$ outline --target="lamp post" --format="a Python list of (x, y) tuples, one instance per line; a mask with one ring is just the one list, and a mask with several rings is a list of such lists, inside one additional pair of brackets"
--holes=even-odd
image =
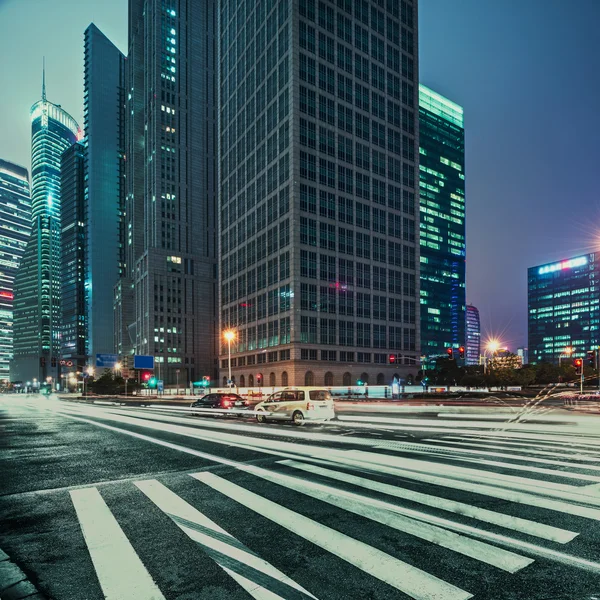
[(228, 380), (229, 386), (231, 389), (232, 384), (231, 361), (231, 343), (235, 337), (235, 332), (232, 330), (228, 330), (223, 333), (225, 339), (228, 343)]

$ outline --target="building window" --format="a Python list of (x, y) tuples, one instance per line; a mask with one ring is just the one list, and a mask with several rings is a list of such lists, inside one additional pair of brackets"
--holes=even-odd
[(332, 372), (326, 372), (324, 378), (324, 385), (329, 387), (334, 385), (333, 382), (334, 379), (333, 374)]
[(284, 371), (281, 376), (281, 382), (284, 387), (288, 386), (288, 373), (285, 371)]
[(349, 372), (345, 372), (343, 375), (343, 385), (346, 386), (351, 386), (352, 382), (352, 378), (350, 373)]
[(312, 371), (309, 371), (305, 373), (305, 386), (314, 386), (314, 375)]

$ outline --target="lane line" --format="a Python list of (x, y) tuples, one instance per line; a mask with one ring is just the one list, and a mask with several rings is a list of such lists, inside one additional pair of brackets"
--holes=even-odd
[(287, 459), (278, 462), (284, 465), (310, 473), (337, 480), (392, 496), (461, 515), (509, 529), (525, 533), (533, 536), (563, 544), (567, 543), (576, 537), (578, 533), (520, 518), (477, 507), (461, 502), (451, 500), (414, 491), (350, 474), (292, 460)]
[(275, 523), (342, 559), (370, 575), (409, 595), (416, 600), (467, 600), (471, 594), (415, 567), (399, 560), (375, 548), (260, 496), (211, 473), (205, 472), (192, 475), (198, 480)]
[(136, 486), (189, 537), (200, 545), (205, 552), (252, 596), (260, 600), (280, 599), (285, 600), (306, 600), (310, 598), (316, 600), (316, 597), (265, 560), (249, 549), (233, 536), (161, 483), (156, 480), (135, 481)]
[(69, 491), (101, 588), (107, 600), (166, 600), (150, 575), (97, 489), (92, 487)]

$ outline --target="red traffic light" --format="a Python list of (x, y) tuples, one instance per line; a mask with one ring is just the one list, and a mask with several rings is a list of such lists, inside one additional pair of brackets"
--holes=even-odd
[(389, 363), (392, 364), (396, 363), (396, 355), (394, 354), (390, 354), (389, 357)]
[(465, 348), (464, 346), (460, 346), (459, 349), (459, 356), (462, 360), (465, 356)]
[(148, 381), (150, 379), (151, 375), (149, 372), (145, 372), (143, 375), (143, 377), (144, 381)]
[(574, 365), (577, 367), (581, 367), (583, 362), (582, 359), (578, 358), (574, 360)]
[(451, 348), (447, 348), (446, 352), (447, 352), (448, 357), (451, 358), (453, 357), (453, 349)]

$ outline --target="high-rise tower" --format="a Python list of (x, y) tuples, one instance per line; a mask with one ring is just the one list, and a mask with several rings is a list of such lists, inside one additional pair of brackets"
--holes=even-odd
[(0, 346), (0, 381), (8, 380), (9, 376), (9, 364), (13, 357), (13, 312), (14, 282), (15, 276), (29, 237), (31, 228), (31, 202), (28, 172), (25, 168), (0, 159)]
[(466, 308), (466, 365), (478, 365), (480, 361), (481, 351), (481, 336), (480, 317), (478, 309), (474, 306), (469, 304)]
[(421, 346), (422, 354), (431, 359), (446, 355), (447, 348), (457, 348), (465, 345), (466, 265), (465, 190), (465, 169), (463, 108), (425, 86), (420, 84), (419, 91), (420, 176), (420, 214)]
[(115, 291), (117, 345), (120, 351), (155, 356), (156, 373), (166, 384), (193, 380), (215, 372), (215, 303), (216, 299), (215, 194), (216, 107), (215, 102), (215, 1), (179, 2), (172, 0), (129, 0), (129, 40), (126, 94), (126, 224), (125, 232), (126, 272)]
[(63, 152), (81, 137), (81, 132), (75, 120), (59, 106), (47, 100), (44, 80), (41, 100), (34, 104), (30, 114), (32, 126), (32, 158), (31, 162), (32, 194), (32, 212), (31, 233), (15, 281), (14, 346), (14, 358), (11, 368), (13, 380), (44, 380), (48, 377), (56, 378), (60, 349), (61, 235), (60, 214), (61, 204), (60, 181), (61, 159)]
[[(283, 0), (278, 2), (219, 0), (219, 88), (220, 330), (233, 329), (232, 372), (237, 385), (256, 386), (259, 374), (265, 385), (354, 385), (358, 379), (375, 385), (416, 374), (419, 367), (419, 299), (418, 178), (418, 91), (417, 2)], [(222, 342), (220, 384), (228, 377), (228, 344)]]

